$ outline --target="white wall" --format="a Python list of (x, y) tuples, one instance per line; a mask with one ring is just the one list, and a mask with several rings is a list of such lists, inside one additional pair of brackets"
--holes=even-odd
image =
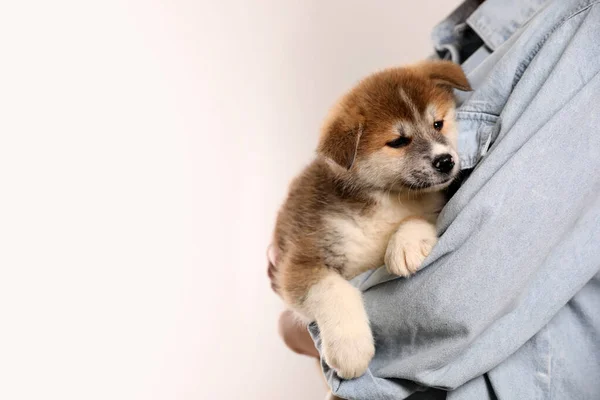
[(270, 291), (266, 275), (265, 253), (277, 208), (294, 173), (311, 158), (321, 120), (332, 102), (359, 78), (376, 69), (422, 58), (429, 53), (429, 28), (458, 4), (458, 0), (384, 1), (327, 0), (199, 1), (104, 0), (95, 2), (58, 0), (5, 2), (0, 10), (0, 399), (166, 399), (320, 399), (325, 392), (313, 361), (288, 352), (276, 335), (276, 320), (282, 304)]

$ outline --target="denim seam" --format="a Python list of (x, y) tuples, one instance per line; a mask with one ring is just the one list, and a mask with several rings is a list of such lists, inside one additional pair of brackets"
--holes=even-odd
[(572, 18), (594, 6), (600, 2), (600, 0), (596, 0), (590, 3), (591, 1), (587, 0), (582, 2), (576, 7), (576, 11), (572, 12), (569, 16), (565, 17), (555, 24), (552, 28), (535, 46), (525, 60), (520, 63), (516, 70), (512, 86), (514, 88), (533, 59), (538, 53), (550, 36)]
[(478, 157), (478, 161), (487, 153), (491, 142), (492, 131), (493, 125), (486, 125), (481, 128), (481, 133), (479, 136), (479, 142), (478, 146), (479, 150)]
[(530, 20), (540, 9), (530, 7), (524, 10), (524, 14), (521, 15), (521, 20), (517, 25), (517, 21), (512, 20), (512, 24), (505, 24), (501, 27), (507, 31), (503, 33), (501, 29), (492, 29), (483, 21), (484, 15), (474, 13), (467, 19), (467, 23), (479, 36), (484, 42), (486, 46), (494, 51), (501, 46), (516, 32), (524, 26), (528, 24)]
[(470, 109), (459, 109), (457, 112), (457, 120), (466, 120), (491, 122), (495, 123), (500, 116), (497, 115), (482, 111), (478, 111)]
[(492, 134), (493, 125), (498, 121), (499, 117), (489, 113), (478, 111), (459, 110), (457, 113), (457, 121), (471, 121), (477, 123), (475, 130), (477, 145), (476, 152), (474, 155), (470, 154), (466, 157), (461, 157), (461, 169), (469, 169), (475, 166), (487, 152), (490, 142), (490, 138)]
[(477, 159), (472, 157), (467, 159), (461, 160), (461, 170), (467, 170), (473, 168), (476, 163)]
[(481, 16), (479, 15), (472, 18), (469, 18), (467, 22), (479, 37), (481, 38), (485, 45), (493, 51), (497, 49), (498, 46), (493, 43), (490, 39), (496, 32), (491, 31), (488, 26), (487, 26), (481, 22)]

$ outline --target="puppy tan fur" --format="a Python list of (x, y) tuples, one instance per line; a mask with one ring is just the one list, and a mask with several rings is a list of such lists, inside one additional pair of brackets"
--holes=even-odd
[(449, 185), (458, 172), (458, 156), (456, 150), (455, 104), (451, 89), (470, 90), (470, 86), (460, 67), (450, 62), (438, 61), (385, 70), (367, 77), (341, 99), (333, 109), (323, 128), (316, 159), (292, 182), (288, 197), (279, 214), (274, 235), (274, 244), (280, 260), (274, 279), (274, 284), (286, 303), (306, 321), (316, 321), (321, 331), (323, 354), (327, 363), (343, 378), (354, 378), (363, 374), (374, 354), (374, 342), (360, 292), (346, 281), (363, 272), (385, 264), (391, 273), (406, 277), (416, 272), (437, 241), (434, 222), (444, 202), (441, 190)]

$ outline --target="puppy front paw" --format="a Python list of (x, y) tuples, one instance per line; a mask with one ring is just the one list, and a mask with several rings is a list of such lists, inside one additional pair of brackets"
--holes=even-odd
[(387, 268), (390, 273), (401, 276), (407, 277), (413, 274), (419, 270), (424, 260), (430, 253), (437, 241), (437, 234), (434, 226), (430, 223), (421, 219), (414, 219), (403, 223), (389, 241), (384, 260)]
[(344, 379), (351, 379), (356, 378), (364, 374), (375, 352), (374, 342), (369, 325), (365, 323), (365, 326), (355, 326), (350, 329), (339, 328), (329, 332), (321, 332), (322, 336), (322, 348), (323, 356), (327, 364), (337, 372), (338, 376)]

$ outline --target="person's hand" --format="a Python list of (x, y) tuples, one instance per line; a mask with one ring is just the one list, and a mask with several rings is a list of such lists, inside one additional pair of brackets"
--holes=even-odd
[(286, 310), (281, 313), (279, 320), (279, 334), (289, 349), (299, 354), (305, 355), (319, 359), (320, 355), (315, 347), (314, 343), (308, 332), (307, 328), (297, 320), (297, 318), (292, 310)]
[(270, 280), (272, 290), (279, 295), (278, 289), (274, 280), (274, 276), (278, 259), (278, 255), (273, 246), (271, 244), (267, 249), (268, 271), (267, 269), (268, 276)]
[[(319, 354), (305, 326), (300, 323), (291, 310), (286, 310), (280, 315), (278, 327), (280, 335), (287, 347), (296, 353), (313, 357), (319, 359)], [(274, 292), (278, 294), (278, 288), (274, 280), (278, 258), (278, 255), (273, 246), (269, 246), (267, 253), (268, 263), (268, 275), (271, 282), (271, 286)]]

